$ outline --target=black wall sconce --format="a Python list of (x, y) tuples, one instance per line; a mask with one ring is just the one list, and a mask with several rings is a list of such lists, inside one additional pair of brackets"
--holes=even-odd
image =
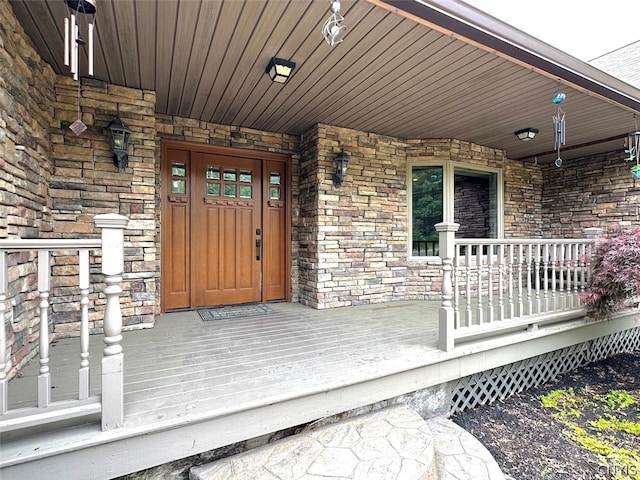
[(266, 73), (269, 75), (270, 79), (274, 82), (283, 84), (287, 82), (292, 72), (296, 65), (292, 62), (279, 58), (273, 57), (270, 61), (266, 69)]
[(111, 146), (114, 156), (114, 165), (120, 170), (124, 170), (128, 165), (128, 144), (131, 133), (131, 130), (123, 123), (119, 117), (118, 117), (109, 123), (108, 128), (111, 141)]
[(348, 154), (341, 150), (334, 159), (335, 170), (333, 174), (333, 182), (334, 186), (338, 188), (341, 186), (345, 176), (346, 176), (349, 159)]

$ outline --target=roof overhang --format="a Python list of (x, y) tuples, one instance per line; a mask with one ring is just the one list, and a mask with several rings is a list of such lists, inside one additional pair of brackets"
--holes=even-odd
[[(623, 139), (634, 127), (634, 114), (640, 111), (640, 91), (458, 0), (373, 0), (343, 0), (341, 12), (347, 27), (344, 42), (330, 48), (319, 33), (330, 12), (330, 1), (276, 0), (225, 1), (217, 0), (100, 0), (98, 4), (95, 77), (108, 83), (156, 91), (158, 113), (268, 131), (301, 134), (318, 122), (402, 138), (455, 138), (507, 151), (511, 159), (553, 161), (556, 157), (552, 116), (557, 111), (550, 98), (560, 89), (566, 94), (567, 143), (563, 148), (563, 159), (623, 150)], [(64, 0), (10, 0), (16, 15), (42, 57), (60, 74), (69, 74), (62, 61)], [(272, 56), (293, 61), (297, 65), (287, 84), (274, 84), (264, 72)], [(540, 130), (532, 141), (520, 142), (513, 133), (528, 126)]]

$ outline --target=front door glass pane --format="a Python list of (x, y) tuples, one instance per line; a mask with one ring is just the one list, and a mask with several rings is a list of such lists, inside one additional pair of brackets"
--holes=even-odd
[(248, 185), (240, 185), (239, 188), (239, 196), (242, 198), (252, 198), (252, 187)]
[(220, 194), (220, 184), (218, 183), (207, 183), (207, 195), (212, 196), (219, 196)]
[(224, 187), (224, 196), (227, 197), (236, 197), (236, 185), (234, 184), (225, 184)]
[(240, 182), (251, 183), (252, 181), (252, 172), (250, 171), (241, 170), (239, 178)]
[(220, 167), (214, 166), (210, 166), (207, 168), (206, 177), (208, 179), (219, 180), (220, 178)]
[(185, 163), (181, 162), (173, 162), (172, 165), (172, 176), (184, 177), (186, 174), (186, 168)]

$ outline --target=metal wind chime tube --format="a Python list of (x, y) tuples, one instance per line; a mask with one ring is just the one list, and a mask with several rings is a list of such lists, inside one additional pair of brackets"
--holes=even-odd
[(322, 33), (326, 42), (331, 46), (341, 43), (343, 40), (339, 35), (347, 28), (341, 23), (344, 21), (344, 17), (339, 13), (341, 5), (339, 1), (331, 1), (331, 9), (333, 13), (326, 21), (322, 29)]
[(566, 99), (565, 93), (559, 92), (552, 97), (552, 103), (557, 105), (557, 113), (553, 115), (554, 133), (554, 148), (557, 152), (557, 158), (555, 161), (555, 165), (559, 168), (562, 164), (562, 159), (560, 155), (561, 146), (565, 144), (566, 136), (565, 113), (559, 105)]
[[(67, 8), (67, 15), (64, 21), (64, 65), (69, 67), (75, 81), (79, 79), (79, 45), (87, 45), (88, 49), (88, 75), (93, 76), (94, 68), (94, 57), (93, 53), (94, 39), (94, 31), (96, 12), (96, 4), (97, 0), (64, 0)], [(87, 15), (91, 16), (91, 20), (87, 22), (86, 42), (80, 35), (80, 27), (78, 23), (79, 14)], [(78, 13), (71, 13), (73, 11)]]

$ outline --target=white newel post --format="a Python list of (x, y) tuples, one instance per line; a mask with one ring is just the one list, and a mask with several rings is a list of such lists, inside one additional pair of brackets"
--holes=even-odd
[(592, 241), (591, 244), (587, 245), (584, 260), (586, 273), (586, 277), (582, 284), (586, 286), (586, 282), (590, 281), (591, 275), (591, 257), (598, 242), (601, 238), (604, 230), (605, 229), (598, 227), (583, 228), (583, 233), (586, 238)]
[(442, 262), (442, 302), (439, 311), (439, 348), (444, 351), (451, 351), (454, 347), (455, 334), (454, 315), (452, 283), (453, 260), (455, 248), (455, 234), (459, 228), (459, 223), (442, 222), (435, 225), (436, 230), (439, 232), (439, 245), (440, 255)]
[(105, 345), (102, 362), (102, 429), (107, 430), (123, 426), (124, 417), (123, 397), (123, 355), (121, 343), (122, 337), (122, 317), (119, 297), (122, 290), (120, 285), (124, 268), (124, 254), (123, 250), (124, 236), (123, 231), (129, 220), (123, 216), (115, 214), (107, 214), (95, 216), (95, 226), (102, 229), (102, 271), (104, 275), (106, 286), (104, 291), (106, 298), (106, 306), (103, 324)]

